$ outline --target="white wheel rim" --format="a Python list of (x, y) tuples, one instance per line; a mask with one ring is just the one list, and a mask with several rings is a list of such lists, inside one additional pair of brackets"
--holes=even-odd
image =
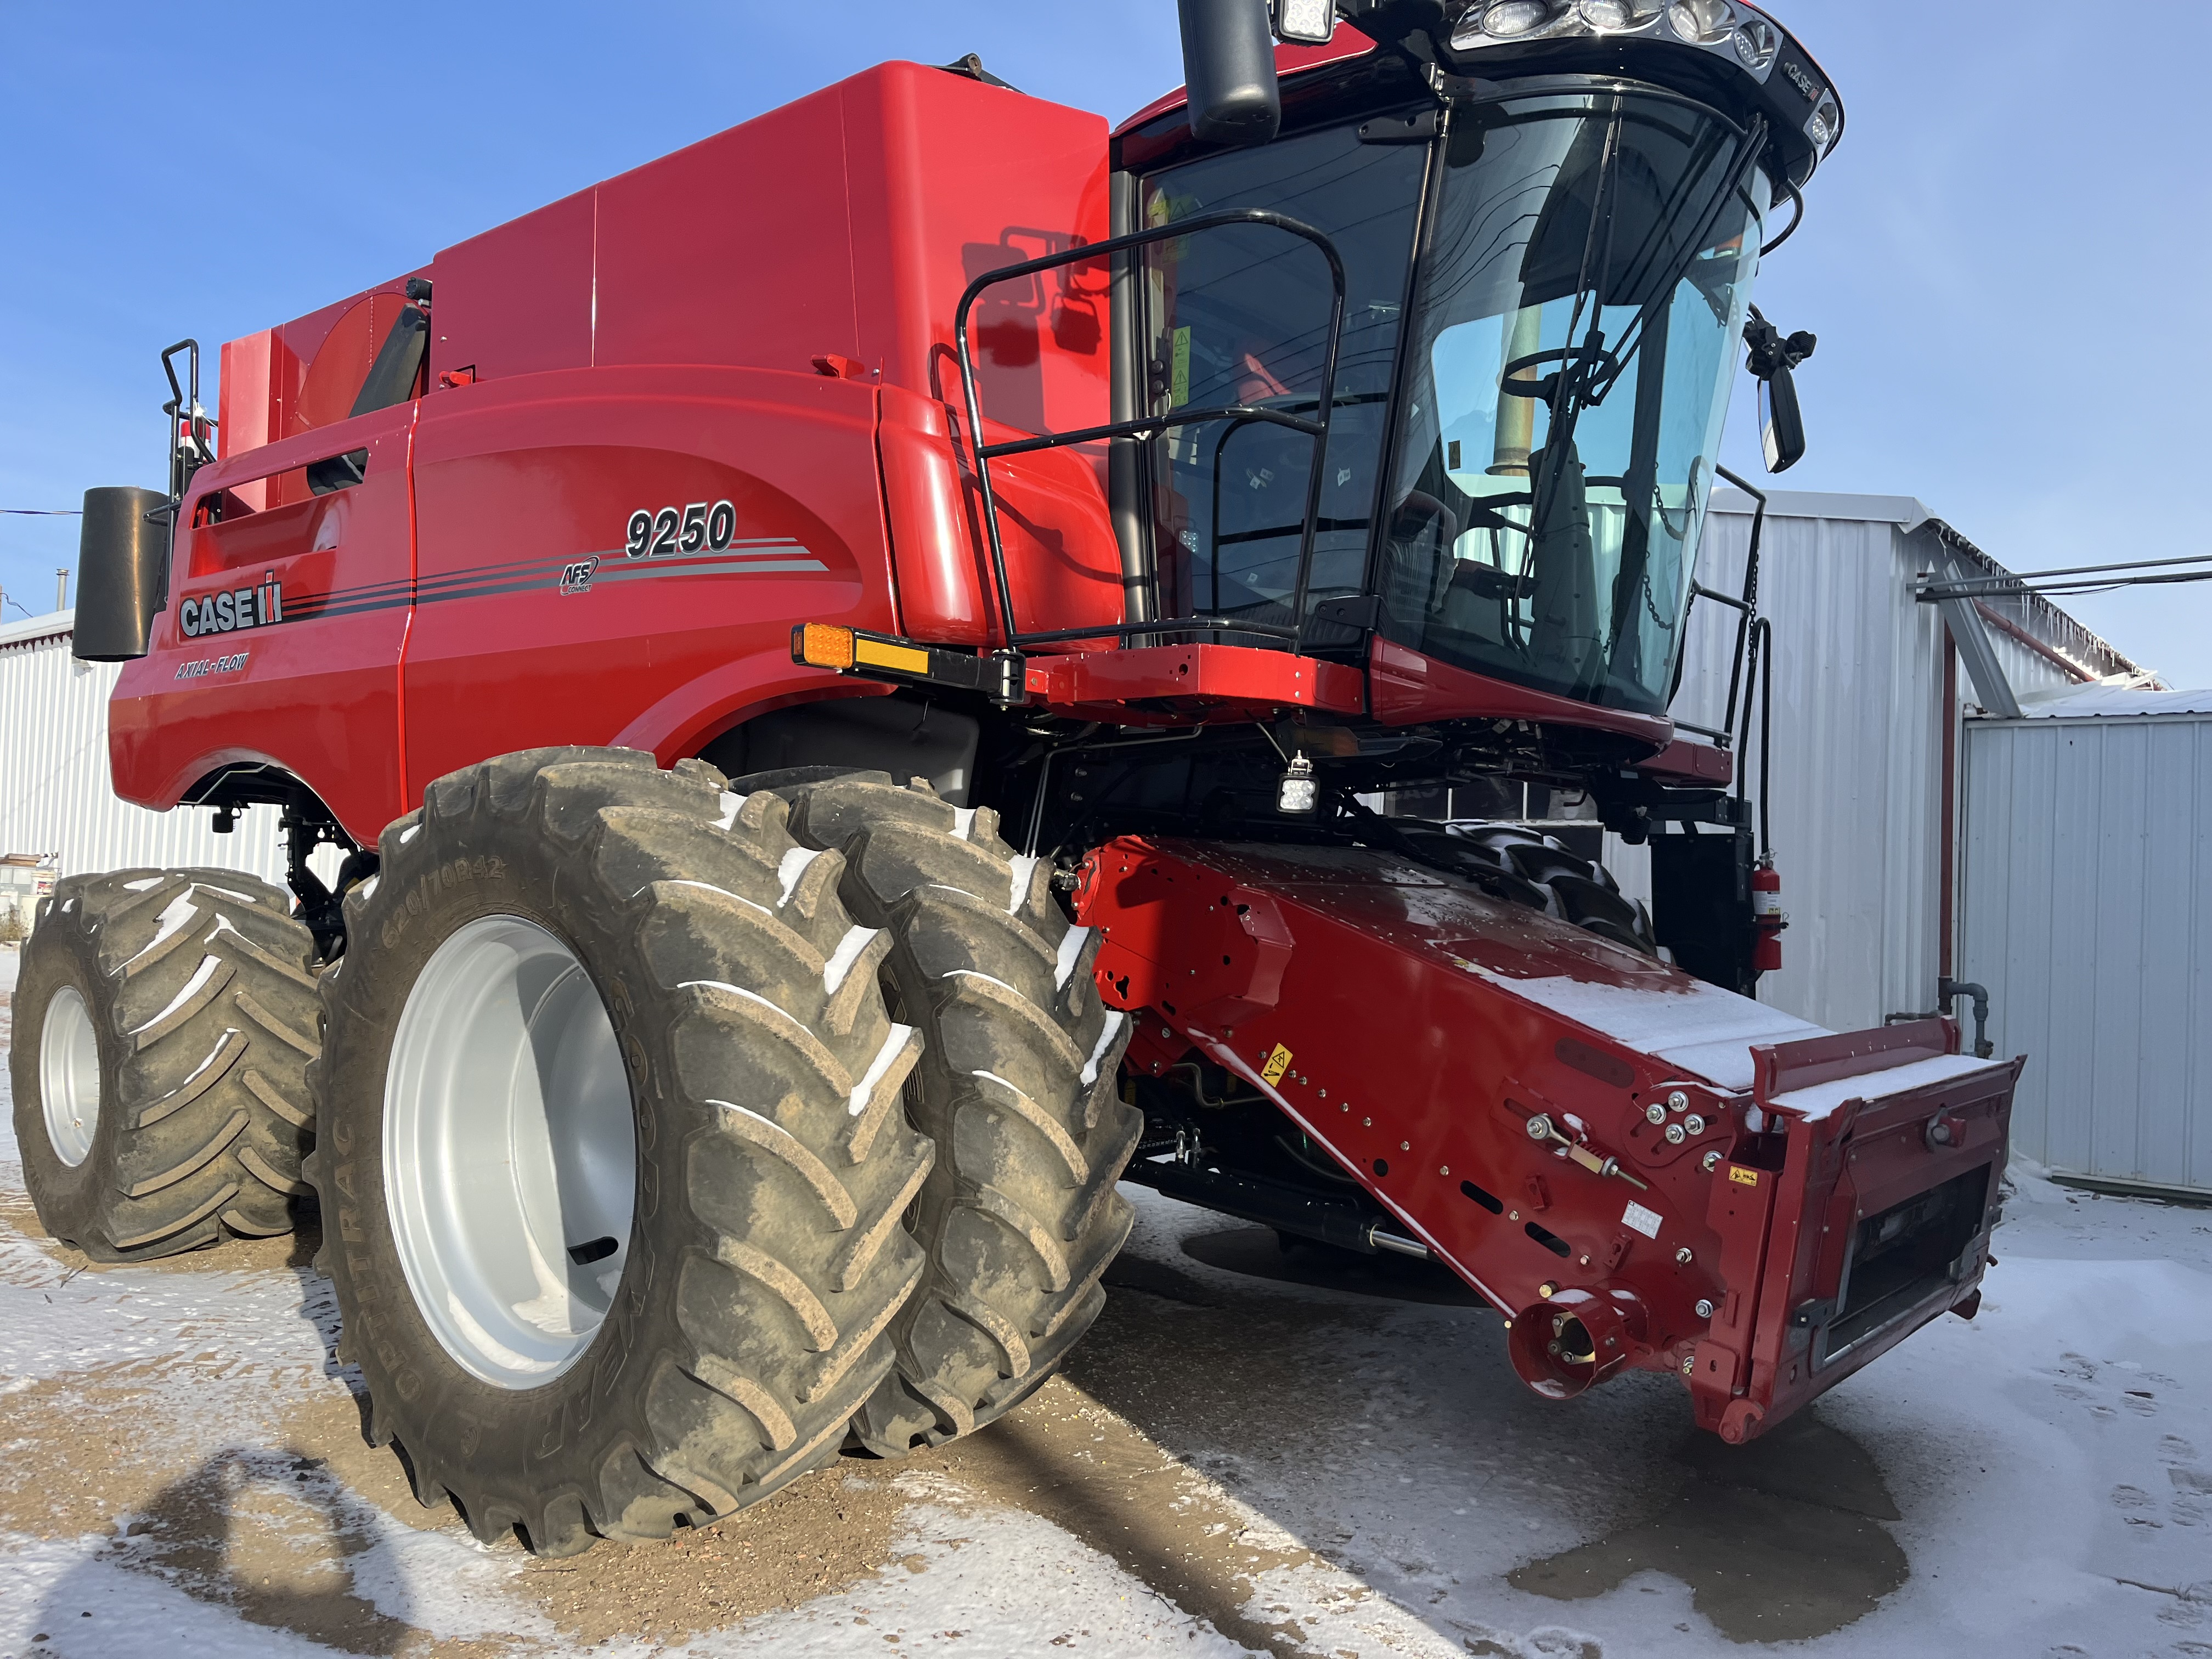
[(40, 1036), (40, 1066), (41, 1105), (52, 1150), (65, 1166), (78, 1167), (88, 1157), (96, 1132), (100, 1103), (100, 1071), (96, 1031), (83, 997), (75, 987), (64, 986), (55, 993), (47, 1006)]
[(627, 1072), (604, 1003), (576, 955), (550, 932), (518, 916), (492, 915), (468, 923), (441, 945), (407, 995), (386, 1074), (383, 1140), (386, 1199), (402, 1265), (418, 1310), (447, 1354), (479, 1379), (507, 1389), (533, 1389), (557, 1377), (585, 1353), (611, 1304), (626, 1262), (635, 1209), (635, 1130)]

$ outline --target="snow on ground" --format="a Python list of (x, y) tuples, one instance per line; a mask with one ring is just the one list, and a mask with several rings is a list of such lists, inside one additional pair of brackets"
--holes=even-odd
[[(1521, 1659), (1667, 1659), (1778, 1645), (1817, 1659), (1947, 1653), (2212, 1659), (2212, 1212), (2071, 1194), (2022, 1172), (1977, 1321), (1942, 1320), (1842, 1385), (1795, 1424), (1741, 1451), (1697, 1437), (1672, 1379), (1636, 1375), (1565, 1407), (1527, 1395), (1506, 1369), (1498, 1322), (1431, 1277), (1275, 1250), (1233, 1224), (1131, 1188), (1140, 1218), (1104, 1317), (1060, 1379), (986, 1434), (899, 1466), (848, 1459), (721, 1527), (662, 1544), (550, 1563), (486, 1547), (411, 1503), (392, 1459), (364, 1446), (348, 1376), (331, 1360), (328, 1287), (287, 1240), (142, 1268), (90, 1269), (37, 1233), (3, 1113), (0, 1121), (0, 1655), (404, 1653), (807, 1656), (866, 1653), (1464, 1655)], [(0, 947), (0, 993), (13, 984), (15, 951)]]

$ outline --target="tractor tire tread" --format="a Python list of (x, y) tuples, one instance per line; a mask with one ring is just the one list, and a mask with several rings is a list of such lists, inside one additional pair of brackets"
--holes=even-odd
[(17, 1000), (19, 1038), (64, 981), (76, 986), (98, 1030), (103, 1052), (101, 1111), (90, 1153), (80, 1166), (61, 1165), (42, 1123), (35, 1042), (17, 1041), (12, 1058), (17, 1136), (26, 1150), (26, 1181), (46, 1229), (100, 1262), (148, 1260), (213, 1244), (229, 1236), (263, 1237), (291, 1231), (302, 1159), (313, 1137), (304, 1070), (318, 1009), (314, 943), (283, 890), (234, 870), (143, 869), (63, 878), (41, 907), (39, 926), (27, 946)]
[(1119, 1060), (1132, 1031), (1127, 1015), (1103, 1006), (1091, 970), (1100, 940), (1073, 925), (1053, 893), (1048, 865), (1016, 854), (999, 836), (996, 814), (951, 807), (920, 781), (902, 787), (883, 773), (746, 781), (791, 799), (793, 831), (808, 845), (842, 854), (845, 905), (860, 923), (882, 928), (892, 941), (883, 967), (895, 1018), (923, 1028), (923, 1053), (903, 1091), (908, 1117), (937, 1146), (937, 1162), (915, 1198), (911, 1223), (928, 1256), (927, 1278), (896, 1323), (898, 1361), (855, 1419), (854, 1440), (876, 1455), (896, 1457), (985, 1426), (1047, 1379), (1095, 1320), (1104, 1299), (1097, 1283), (1133, 1226), (1133, 1211), (1115, 1185), (1142, 1133), (1142, 1115), (1117, 1093)]
[[(418, 1498), (455, 1504), (478, 1539), (517, 1534), (538, 1554), (571, 1555), (601, 1538), (638, 1542), (719, 1518), (769, 1495), (842, 1446), (853, 1416), (896, 1363), (890, 1328), (921, 1279), (922, 1255), (896, 1219), (931, 1164), (931, 1146), (901, 1121), (889, 1125), (858, 1158), (848, 1149), (855, 1095), (883, 1054), (902, 1044), (876, 997), (833, 1027), (828, 963), (853, 927), (836, 896), (843, 861), (794, 842), (780, 799), (732, 794), (714, 769), (692, 761), (667, 771), (633, 751), (566, 749), (503, 756), (437, 781), (422, 808), (384, 832), (379, 884), (348, 896), (349, 952), (324, 988), (331, 1058), (311, 1069), (325, 1121), (363, 1121), (339, 1067), (364, 1068), (378, 1079), (406, 987), (381, 961), (455, 865), (504, 854), (520, 866), (540, 854), (568, 910), (600, 945), (593, 968), (641, 1100), (641, 1178), (651, 1170), (659, 1195), (651, 1221), (641, 1205), (625, 1279), (604, 1338), (572, 1370), (619, 1376), (562, 1396), (586, 1421), (555, 1455), (515, 1456), (534, 1437), (527, 1425), (492, 1427), (479, 1445), (459, 1441), (439, 1401), (482, 1403), (486, 1392), (438, 1348), (380, 1255), (343, 1237), (325, 1251), (355, 1360), (369, 1386), (373, 1437), (404, 1447)], [(334, 1207), (366, 1185), (370, 1233), (386, 1227), (375, 1180), (351, 1175), (337, 1150), (319, 1150), (308, 1173)], [(856, 1273), (849, 1259), (854, 1239), (873, 1233), (878, 1243)], [(348, 1164), (363, 1154), (354, 1127)]]

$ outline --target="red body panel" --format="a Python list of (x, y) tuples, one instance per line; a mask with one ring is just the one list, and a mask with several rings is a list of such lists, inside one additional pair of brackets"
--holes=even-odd
[[(195, 479), (186, 522), (221, 491), (225, 520), (197, 541), (147, 658), (125, 670), (110, 745), (118, 793), (162, 808), (227, 763), (270, 761), (302, 777), (364, 843), (452, 768), (535, 744), (624, 742), (678, 758), (749, 715), (801, 698), (873, 690), (791, 665), (787, 641), (794, 620), (834, 620), (951, 643), (981, 643), (991, 619), (974, 489), (954, 451), (961, 393), (950, 331), (961, 292), (981, 272), (1108, 234), (1106, 127), (1098, 118), (930, 68), (889, 64), (447, 250), (423, 272), (434, 285), (427, 391), (412, 404), (351, 421), (347, 411), (402, 300), (402, 278), (225, 348), (221, 461)], [(1103, 274), (1079, 267), (990, 293), (975, 317), (979, 381), (990, 438), (1103, 422), (1109, 410)], [(1097, 453), (1054, 451), (994, 468), (1013, 583), (1029, 626), (1119, 621), (1122, 578)], [(178, 603), (221, 588), (246, 566), (283, 585), (282, 617), (200, 638), (179, 631)], [(723, 547), (626, 558), (630, 514), (730, 502), (736, 523)], [(299, 467), (365, 446), (371, 458), (362, 483), (317, 497)], [(859, 379), (817, 373), (816, 357), (851, 359)]]
[[(270, 763), (308, 781), (343, 824), (366, 845), (402, 808), (400, 672), (410, 616), (413, 550), (408, 461), (417, 406), (409, 403), (291, 437), (201, 469), (185, 501), (168, 605), (155, 623), (148, 657), (125, 665), (110, 707), (110, 750), (115, 787), (125, 798), (167, 807), (214, 768), (230, 763)], [(187, 635), (183, 628), (189, 607), (272, 578), (282, 584), (283, 615), (271, 623)], [(318, 498), (294, 482), (307, 464), (360, 448), (368, 452), (362, 483)], [(217, 524), (203, 523), (205, 505), (236, 483), (240, 495), (295, 495), (301, 498)]]
[(1369, 667), (1373, 714), (1385, 725), (1403, 726), (1444, 719), (1488, 717), (1552, 723), (1611, 732), (1650, 744), (1656, 752), (1674, 742), (1674, 726), (1668, 718), (1594, 706), (1459, 669), (1378, 635), (1371, 647)]
[(1364, 712), (1364, 678), (1354, 667), (1279, 650), (1200, 644), (1083, 653), (1032, 659), (1026, 672), (1028, 690), (1034, 699), (1077, 714), (1094, 709), (1098, 716), (1134, 724), (1183, 724), (1193, 719), (1266, 719), (1288, 708), (1306, 708), (1350, 715)]
[[(876, 629), (892, 626), (892, 584), (876, 488), (873, 390), (844, 380), (759, 370), (659, 368), (574, 372), (477, 384), (426, 401), (416, 441), (418, 593), (405, 670), (410, 799), (438, 776), (491, 754), (552, 743), (605, 744), (635, 729), (640, 715), (685, 687), (696, 690), (690, 708), (670, 708), (643, 747), (689, 752), (793, 678), (787, 641), (793, 622), (829, 617)], [(728, 501), (734, 509), (734, 534), (726, 547), (627, 555), (624, 526), (635, 512)]]
[[(1619, 1310), (1626, 1364), (1680, 1372), (1694, 1357), (1700, 1419), (1737, 1440), (1756, 1432), (1948, 1308), (1971, 1302), (1979, 1263), (1826, 1368), (1816, 1371), (1796, 1310), (1836, 1293), (1856, 1220), (2001, 1158), (2015, 1066), (1956, 1062), (1944, 1080), (1887, 1097), (1881, 1072), (1926, 1057), (1928, 1041), (1954, 1048), (1956, 1033), (1930, 1023), (1911, 1048), (1862, 1054), (1867, 1105), (1809, 1115), (1754, 1081), (1753, 1043), (1813, 1029), (1561, 922), (1367, 850), (1158, 842), (1123, 838), (1092, 854), (1078, 895), (1080, 918), (1105, 934), (1096, 971), (1109, 1005), (1142, 1012), (1133, 1061), (1157, 1072), (1193, 1047), (1267, 1095), (1438, 1256), (1516, 1322), (1583, 1304)], [(1594, 1159), (1616, 1158), (1634, 1181), (1594, 1172), (1528, 1130), (1539, 1114), (1565, 1128)], [(1671, 1141), (1646, 1113), (1679, 1091), (1690, 1103), (1665, 1120), (1702, 1126)], [(1936, 1148), (1922, 1133), (1945, 1109), (1971, 1126), (1956, 1144)], [(1877, 1051), (1891, 1033), (1797, 1040), (1778, 1049), (1784, 1055), (1841, 1042)]]

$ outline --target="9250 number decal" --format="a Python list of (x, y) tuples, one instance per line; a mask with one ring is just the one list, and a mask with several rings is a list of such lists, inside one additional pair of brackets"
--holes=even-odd
[(713, 503), (694, 502), (680, 508), (672, 506), (635, 511), (628, 520), (625, 553), (630, 559), (726, 550), (735, 538), (736, 514), (732, 503), (726, 500)]

